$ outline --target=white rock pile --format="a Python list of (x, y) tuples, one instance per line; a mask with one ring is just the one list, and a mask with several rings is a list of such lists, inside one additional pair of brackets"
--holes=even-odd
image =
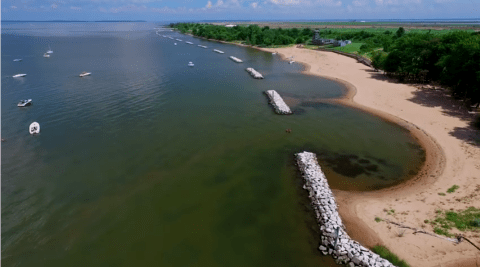
[(274, 90), (269, 90), (265, 92), (265, 93), (269, 99), (270, 102), (274, 108), (276, 113), (279, 114), (292, 114), (291, 110), (290, 109), (283, 100), (281, 96)]
[(350, 267), (358, 266), (379, 267), (395, 267), (390, 262), (382, 258), (349, 237), (338, 213), (337, 205), (334, 197), (326, 179), (317, 161), (316, 154), (309, 152), (296, 153), (297, 163), (305, 181), (304, 188), (309, 191), (309, 197), (311, 200), (320, 229), (321, 235), (321, 244), (318, 249), (325, 255), (330, 254), (336, 259), (336, 263), (341, 264), (345, 264)]
[(229, 57), (229, 58), (238, 63), (242, 63), (243, 61), (240, 59), (236, 57), (232, 56)]
[(252, 77), (254, 77), (256, 79), (262, 79), (264, 78), (262, 74), (261, 74), (257, 71), (255, 69), (248, 67), (250, 68), (246, 68), (246, 71), (250, 73)]

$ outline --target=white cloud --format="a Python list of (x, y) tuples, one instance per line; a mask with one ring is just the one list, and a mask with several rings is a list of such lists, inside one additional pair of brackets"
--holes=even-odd
[(435, 3), (441, 4), (446, 3), (455, 2), (455, 0), (434, 0)]
[(258, 2), (254, 2), (250, 4), (251, 7), (255, 9), (258, 7)]
[(368, 5), (368, 0), (354, 0), (352, 3), (353, 6), (360, 7)]
[(55, 9), (59, 6), (58, 5), (54, 3), (54, 4), (51, 5), (52, 10), (53, 9)]
[(10, 8), (13, 9), (17, 9), (17, 7), (12, 5)]
[(81, 7), (71, 6), (70, 9), (78, 11), (82, 10), (82, 8)]
[(212, 2), (210, 1), (208, 1), (206, 6), (204, 7), (209, 8), (213, 7), (212, 6)]
[(328, 6), (341, 6), (342, 4), (342, 2), (341, 1), (329, 0), (318, 0), (314, 3), (317, 5)]
[(302, 3), (308, 3), (307, 1), (297, 0), (268, 0), (268, 2), (273, 4), (280, 5), (298, 5)]

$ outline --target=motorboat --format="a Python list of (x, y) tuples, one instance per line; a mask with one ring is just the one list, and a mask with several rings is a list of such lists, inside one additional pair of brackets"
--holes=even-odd
[(50, 54), (46, 53), (42, 56), (45, 57), (50, 57)]
[(20, 102), (16, 105), (19, 107), (23, 107), (30, 106), (32, 103), (32, 99), (27, 99), (25, 100), (20, 100)]
[(19, 62), (23, 60), (21, 59), (15, 59), (12, 61), (17, 62)]
[(183, 41), (180, 39), (175, 39), (178, 41)]
[(188, 65), (188, 66), (193, 67), (194, 66), (193, 62), (189, 62)]
[(187, 41), (185, 42), (188, 44), (194, 45), (192, 44), (194, 43)]
[(177, 43), (174, 43), (174, 45), (177, 45)]
[(207, 46), (199, 45), (198, 46), (203, 48), (207, 48)]
[(12, 76), (15, 78), (22, 77), (23, 77), (27, 75), (28, 74), (17, 74)]
[(222, 54), (225, 52), (215, 49), (212, 50), (218, 53)]
[(83, 77), (91, 75), (91, 73), (89, 72), (84, 72), (86, 71), (82, 72), (79, 76), (79, 77)]
[(45, 53), (50, 54), (54, 53), (53, 52), (50, 47), (49, 45), (49, 50)]
[(290, 59), (289, 64), (292, 64), (296, 61), (291, 60)]
[(30, 124), (29, 129), (30, 134), (38, 134), (40, 131), (40, 126), (38, 122), (34, 122)]

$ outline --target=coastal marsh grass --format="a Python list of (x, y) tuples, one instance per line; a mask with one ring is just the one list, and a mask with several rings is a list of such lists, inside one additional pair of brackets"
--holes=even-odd
[(378, 222), (380, 222), (384, 220), (379, 217), (375, 217), (375, 221)]
[(374, 247), (373, 246), (372, 251), (376, 253), (381, 257), (387, 260), (393, 264), (394, 265), (400, 267), (411, 267), (403, 260), (402, 260), (396, 255), (390, 251), (385, 247), (380, 245), (378, 245)]
[(454, 185), (448, 189), (447, 192), (448, 193), (452, 193), (456, 191), (457, 188), (458, 190), (459, 186), (458, 185)]
[(441, 196), (446, 196), (446, 194), (442, 192), (441, 192), (437, 194)]
[(471, 230), (471, 231), (475, 230), (480, 229), (480, 208), (470, 207), (465, 210), (457, 212), (451, 211), (443, 211), (437, 212), (437, 216), (435, 220), (431, 221), (432, 225), (437, 225), (434, 229), (435, 233), (449, 237), (454, 236), (448, 231), (455, 228), (461, 231)]

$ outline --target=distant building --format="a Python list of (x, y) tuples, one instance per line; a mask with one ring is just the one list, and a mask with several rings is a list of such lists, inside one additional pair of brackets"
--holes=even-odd
[(318, 30), (316, 30), (312, 39), (312, 44), (317, 45), (326, 45), (330, 44), (334, 46), (343, 46), (353, 43), (349, 40), (340, 40), (321, 38)]

